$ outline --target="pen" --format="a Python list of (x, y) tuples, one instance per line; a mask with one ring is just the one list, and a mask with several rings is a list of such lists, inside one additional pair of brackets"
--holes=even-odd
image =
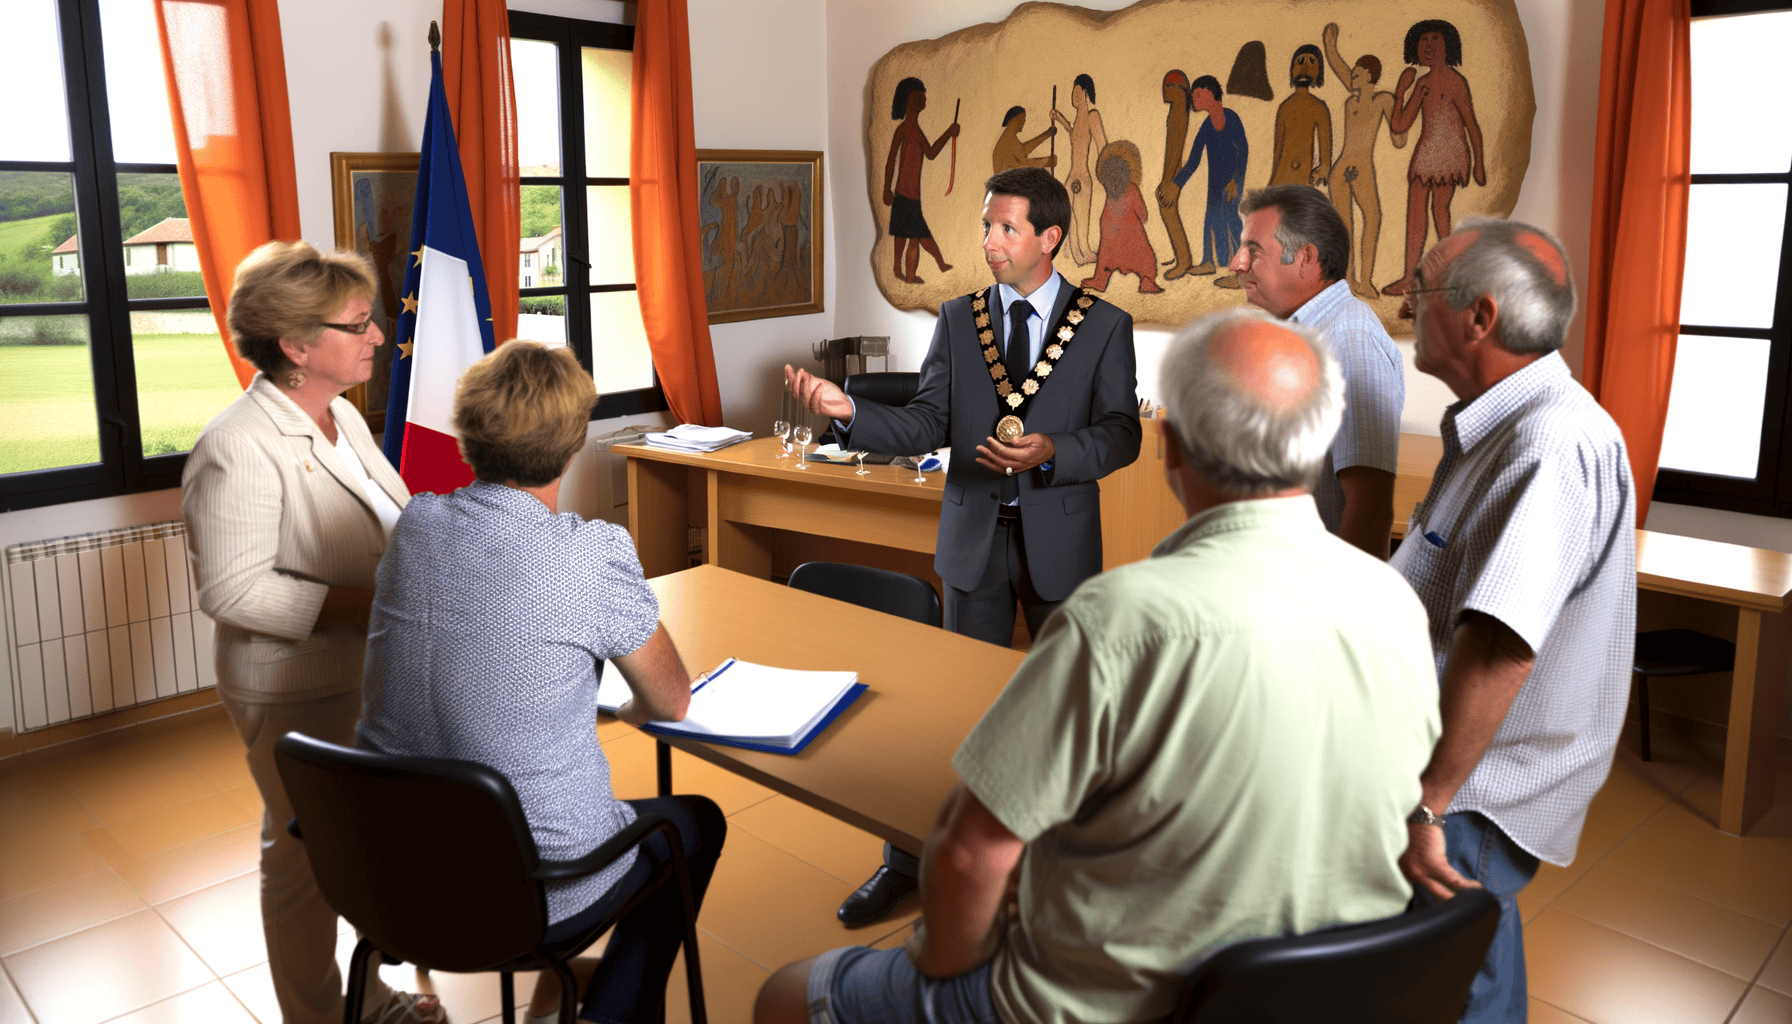
[(736, 659), (732, 657), (725, 661), (713, 671), (700, 675), (698, 682), (691, 688), (694, 695), (736, 663)]

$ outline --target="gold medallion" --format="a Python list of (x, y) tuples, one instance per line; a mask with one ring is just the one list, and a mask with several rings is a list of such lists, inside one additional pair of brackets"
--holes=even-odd
[(996, 427), (996, 437), (1004, 443), (1012, 443), (1024, 434), (1024, 426), (1022, 420), (1016, 415), (1005, 415), (999, 421)]

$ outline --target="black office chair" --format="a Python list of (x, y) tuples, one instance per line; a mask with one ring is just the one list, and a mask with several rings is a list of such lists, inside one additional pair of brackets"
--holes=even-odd
[(1453, 1024), (1459, 1019), (1471, 984), (1498, 926), (1499, 901), (1484, 889), (1471, 889), (1443, 902), (1386, 919), (1289, 937), (1245, 941), (1224, 948), (1196, 968), (1171, 1020), (1183, 1024), (1251, 1021), (1255, 1024), (1305, 1024), (1312, 1021), (1373, 1024)]
[[(369, 953), (377, 950), (389, 961), (453, 972), (500, 971), (504, 1024), (514, 1024), (514, 971), (550, 969), (561, 979), (563, 1022), (576, 1019), (579, 994), (567, 962), (590, 945), (649, 892), (663, 884), (676, 884), (683, 893), (685, 928), (684, 948), (692, 1021), (706, 1022), (695, 926), (697, 913), (677, 826), (661, 814), (639, 814), (633, 824), (575, 861), (541, 861), (514, 789), (503, 775), (480, 763), (457, 760), (390, 756), (337, 746), (293, 731), (276, 742), (276, 763), (296, 815), (288, 827), (305, 844), (314, 875), (327, 902), (363, 934), (350, 966), (344, 1024), (356, 1024), (367, 981)], [(663, 834), (672, 856), (616, 915), (578, 935), (552, 944), (543, 941), (548, 925), (544, 882), (594, 875), (656, 831)], [(445, 843), (417, 833), (417, 821), (451, 823)]]
[(1690, 629), (1665, 629), (1637, 633), (1633, 665), (1639, 711), (1641, 760), (1651, 760), (1648, 680), (1653, 677), (1671, 677), (1730, 671), (1734, 668), (1736, 645), (1729, 641)]
[(788, 586), (934, 626), (939, 626), (942, 616), (940, 599), (929, 582), (919, 577), (887, 570), (851, 564), (818, 561), (801, 564), (789, 575)]
[(919, 374), (915, 372), (878, 372), (848, 375), (843, 378), (843, 391), (850, 397), (861, 398), (893, 406), (903, 406), (913, 399), (918, 390)]

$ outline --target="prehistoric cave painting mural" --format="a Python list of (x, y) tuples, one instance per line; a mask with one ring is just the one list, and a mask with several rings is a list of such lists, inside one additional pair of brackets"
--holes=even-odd
[(1276, 113), (1274, 150), (1272, 155), (1270, 185), (1297, 183), (1325, 186), (1331, 162), (1332, 122), (1329, 105), (1312, 93), (1312, 88), (1324, 86), (1324, 66), (1319, 46), (1304, 43), (1295, 52), (1291, 60), (1290, 77), (1291, 93), (1282, 103)]
[[(1422, 116), (1422, 122), (1409, 165), (1405, 275), (1382, 289), (1388, 295), (1405, 295), (1421, 256), (1430, 225), (1434, 225), (1438, 239), (1450, 234), (1452, 221), (1451, 206), (1457, 187), (1468, 185), (1471, 168), (1475, 185), (1486, 185), (1485, 152), (1467, 81), (1456, 69), (1463, 61), (1461, 37), (1456, 27), (1444, 19), (1428, 19), (1413, 24), (1405, 36), (1403, 58), (1407, 66), (1395, 90), (1396, 108), (1389, 127), (1404, 133)], [(1422, 65), (1428, 70), (1421, 77), (1412, 65)]]
[(1023, 106), (1015, 105), (1004, 114), (1002, 132), (993, 148), (991, 157), (992, 173), (1028, 166), (1053, 169), (1057, 162), (1055, 154), (1038, 157), (1031, 156), (1033, 150), (1056, 135), (1057, 130), (1054, 125), (1032, 139), (1024, 140), (1020, 137), (1026, 128), (1027, 112)]
[[(1060, 3), (1023, 2), (1002, 20), (894, 48), (870, 69), (864, 115), (867, 199), (878, 234), (866, 257), (882, 292), (898, 308), (928, 310), (989, 283), (979, 233), (984, 167), (1044, 166), (1065, 182), (1072, 197), (1072, 222), (1055, 264), (1073, 284), (1087, 279), (1144, 323), (1174, 324), (1245, 301), (1227, 267), (1243, 233), (1237, 205), (1249, 191), (1276, 182), (1309, 184), (1328, 194), (1351, 230), (1349, 284), (1397, 334), (1409, 330), (1396, 316), (1409, 258), (1468, 214), (1507, 216), (1516, 202), (1529, 162), (1534, 100), (1527, 47), (1514, 0), (1368, 0), (1328, 4), (1299, 0), (1143, 0), (1123, 10), (1102, 13)], [(761, 196), (764, 242), (775, 244), (777, 196)], [(945, 157), (955, 138), (977, 156), (961, 168)], [(750, 183), (738, 203), (743, 226), (753, 216)], [(1403, 204), (1409, 208), (1404, 234), (1396, 215)]]
[(923, 160), (934, 160), (949, 140), (956, 139), (962, 130), (956, 119), (930, 144), (919, 124), (919, 117), (927, 102), (926, 88), (919, 78), (910, 76), (897, 83), (891, 99), (891, 118), (900, 122), (889, 144), (883, 179), (883, 204), (889, 208), (888, 233), (895, 239), (892, 264), (895, 275), (902, 281), (916, 285), (925, 283), (917, 275), (919, 256), (923, 250), (931, 256), (942, 275), (953, 268), (945, 260), (923, 214), (921, 202)]
[(1095, 262), (1095, 250), (1088, 241), (1090, 213), (1093, 195), (1090, 157), (1104, 150), (1108, 142), (1101, 114), (1094, 106), (1096, 87), (1091, 76), (1085, 73), (1077, 75), (1071, 87), (1070, 101), (1077, 118), (1072, 122), (1054, 108), (1052, 118), (1069, 132), (1071, 153), (1065, 184), (1070, 193), (1072, 212), (1065, 249), (1075, 264), (1085, 266)]

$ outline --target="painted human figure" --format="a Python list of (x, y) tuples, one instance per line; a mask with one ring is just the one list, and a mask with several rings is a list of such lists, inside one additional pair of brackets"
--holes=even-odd
[[(1205, 74), (1190, 84), (1190, 108), (1207, 115), (1196, 135), (1186, 162), (1171, 180), (1179, 190), (1199, 168), (1204, 154), (1208, 157), (1208, 192), (1203, 235), (1203, 262), (1189, 270), (1190, 275), (1213, 275), (1218, 268), (1229, 264), (1240, 243), (1243, 226), (1239, 212), (1248, 162), (1248, 143), (1245, 130), (1236, 112), (1222, 105), (1223, 91), (1217, 79)], [(1229, 274), (1215, 279), (1216, 287), (1239, 288), (1236, 275)], [(1173, 202), (1176, 197), (1160, 185), (1159, 203)]]
[(1181, 165), (1189, 120), (1189, 81), (1181, 70), (1171, 70), (1163, 77), (1162, 92), (1167, 109), (1162, 178), (1157, 193), (1160, 214), (1171, 245), (1173, 257), (1164, 276), (1165, 280), (1173, 280), (1186, 274), (1193, 265), (1188, 238), (1180, 216), (1179, 202), (1181, 189), (1173, 180)]
[(1058, 161), (1055, 154), (1036, 158), (1030, 155), (1035, 148), (1058, 133), (1055, 126), (1029, 140), (1023, 140), (1021, 136), (1026, 124), (1026, 108), (1017, 105), (1010, 108), (1003, 117), (1003, 130), (992, 150), (992, 174), (1018, 167), (1028, 166), (1053, 169)]
[(1072, 215), (1065, 245), (1073, 261), (1079, 265), (1095, 263), (1096, 251), (1087, 241), (1093, 193), (1090, 159), (1107, 147), (1107, 139), (1100, 112), (1094, 108), (1096, 88), (1090, 75), (1080, 73), (1074, 80), (1071, 91), (1071, 104), (1076, 113), (1074, 124), (1054, 108), (1053, 120), (1070, 133), (1071, 156), (1065, 184), (1071, 196)]
[(919, 115), (926, 105), (926, 89), (920, 78), (906, 77), (899, 82), (893, 95), (892, 118), (901, 122), (895, 131), (886, 163), (882, 200), (891, 207), (889, 233), (894, 239), (893, 268), (897, 279), (913, 284), (923, 283), (916, 273), (922, 249), (931, 255), (942, 273), (953, 269), (944, 260), (922, 214), (920, 191), (922, 161), (935, 159), (948, 141), (959, 134), (961, 126), (955, 121), (930, 144), (918, 123)]
[(738, 212), (737, 205), (742, 187), (738, 177), (717, 178), (715, 191), (708, 198), (720, 210), (721, 218), (716, 235), (710, 245), (718, 264), (709, 283), (711, 308), (731, 309), (739, 306)]
[(1466, 79), (1454, 69), (1463, 62), (1459, 31), (1448, 21), (1429, 19), (1414, 23), (1405, 37), (1403, 59), (1408, 65), (1423, 65), (1428, 71), (1421, 77), (1412, 66), (1403, 71), (1395, 90), (1395, 109), (1389, 125), (1392, 132), (1407, 132), (1422, 113), (1423, 121), (1409, 167), (1405, 275), (1382, 289), (1387, 294), (1404, 295), (1411, 286), (1412, 277), (1424, 249), (1429, 227), (1434, 226), (1439, 241), (1451, 231), (1451, 204), (1456, 188), (1468, 184), (1471, 172), (1476, 185), (1486, 185), (1483, 143)]
[[(1270, 185), (1289, 184), (1308, 184), (1325, 187), (1332, 155), (1332, 120), (1328, 104), (1311, 92), (1311, 88), (1324, 86), (1324, 68), (1319, 47), (1305, 43), (1297, 48), (1291, 60), (1290, 81), (1293, 91), (1278, 108)], [(1317, 135), (1317, 151), (1313, 148)]]
[[(1343, 105), (1342, 130), (1338, 157), (1329, 174), (1331, 199), (1347, 228), (1352, 228), (1358, 243), (1346, 281), (1352, 293), (1370, 301), (1380, 296), (1372, 282), (1382, 217), (1374, 159), (1374, 151), (1382, 120), (1392, 121), (1396, 97), (1388, 91), (1373, 91), (1382, 74), (1382, 62), (1372, 54), (1362, 54), (1352, 66), (1345, 63), (1337, 47), (1339, 25), (1331, 22), (1323, 31), (1324, 52), (1337, 80), (1347, 83), (1348, 94)], [(1404, 148), (1408, 136), (1403, 132), (1391, 132), (1391, 139), (1396, 148)], [(1361, 228), (1353, 228), (1352, 204), (1361, 210)]]
[(1100, 222), (1101, 232), (1095, 274), (1080, 283), (1092, 291), (1105, 291), (1113, 273), (1138, 275), (1140, 293), (1156, 293), (1164, 290), (1156, 282), (1156, 254), (1145, 232), (1148, 211), (1139, 189), (1142, 174), (1141, 159), (1137, 146), (1127, 141), (1116, 141), (1109, 144), (1097, 158), (1097, 175), (1106, 195)]

